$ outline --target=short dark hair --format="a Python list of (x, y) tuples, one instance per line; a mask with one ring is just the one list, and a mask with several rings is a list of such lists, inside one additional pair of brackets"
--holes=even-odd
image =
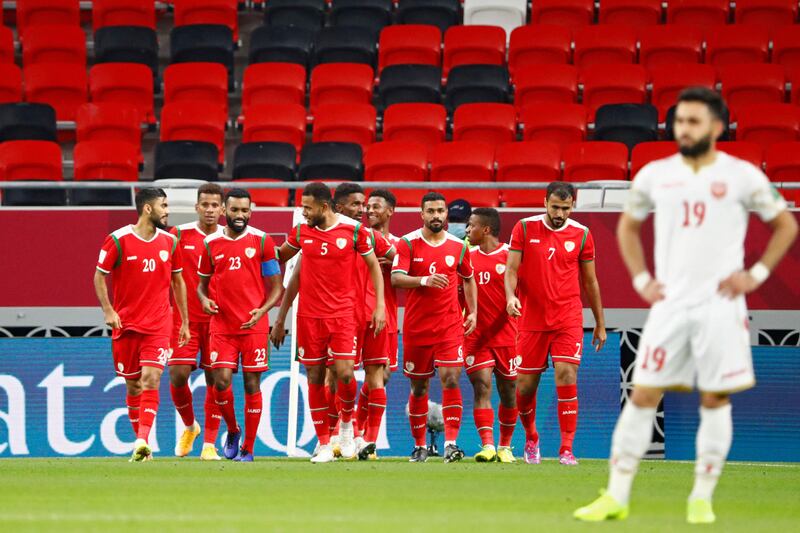
[(427, 193), (422, 197), (421, 202), (421, 208), (424, 209), (425, 202), (442, 201), (446, 203), (446, 199), (444, 195), (438, 192), (433, 191)]
[(345, 182), (337, 186), (334, 192), (333, 197), (333, 201), (336, 206), (344, 202), (349, 195), (359, 193), (363, 194), (364, 192), (362, 187), (356, 183), (349, 182)]
[(167, 195), (163, 188), (159, 188), (150, 187), (141, 189), (136, 193), (135, 199), (135, 203), (137, 214), (140, 215), (143, 213), (143, 207), (147, 204), (151, 204), (156, 200), (160, 198), (166, 198)]
[(396, 208), (397, 204), (397, 200), (395, 196), (392, 192), (387, 189), (375, 189), (370, 193), (370, 197), (376, 197), (383, 198), (390, 207)]
[(320, 182), (312, 182), (305, 186), (302, 193), (302, 196), (311, 196), (315, 202), (331, 204), (332, 202), (332, 198), (330, 190), (328, 186)]
[(556, 181), (548, 184), (546, 191), (546, 199), (549, 199), (553, 194), (561, 200), (566, 200), (569, 198), (575, 199), (576, 195), (575, 187), (569, 183), (561, 181)]
[(495, 208), (479, 207), (472, 210), (472, 215), (480, 217), (482, 224), (489, 227), (492, 235), (498, 237), (501, 230), (501, 223), (499, 213)]
[(224, 191), (218, 184), (214, 183), (205, 183), (198, 188), (197, 193), (197, 199), (199, 202), (201, 194), (215, 195), (219, 195), (222, 200), (224, 195)]
[(728, 114), (727, 107), (721, 95), (714, 90), (706, 87), (698, 86), (694, 86), (685, 89), (679, 94), (677, 103), (684, 102), (699, 102), (705, 104), (711, 113), (716, 119), (724, 121)]
[(228, 190), (224, 197), (224, 204), (227, 204), (228, 199), (233, 198), (245, 198), (251, 201), (251, 195), (247, 190), (239, 188), (235, 188)]

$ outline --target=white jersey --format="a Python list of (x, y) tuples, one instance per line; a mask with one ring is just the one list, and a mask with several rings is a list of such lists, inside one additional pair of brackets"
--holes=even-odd
[(633, 182), (625, 212), (636, 220), (644, 220), (651, 209), (655, 209), (655, 278), (665, 286), (665, 302), (693, 305), (706, 301), (717, 293), (719, 281), (744, 268), (744, 242), (750, 210), (755, 211), (766, 223), (786, 209), (786, 203), (761, 170), (747, 162), (718, 151), (716, 161), (695, 173), (679, 154), (653, 162), (643, 167)]

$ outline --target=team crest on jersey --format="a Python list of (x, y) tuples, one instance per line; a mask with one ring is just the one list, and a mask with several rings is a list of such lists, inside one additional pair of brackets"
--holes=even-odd
[(502, 264), (497, 264), (495, 267), (496, 272), (501, 275), (505, 272), (506, 268), (506, 265)]
[(256, 252), (256, 249), (251, 247), (249, 247), (245, 249), (245, 254), (247, 258), (253, 258)]
[(166, 262), (169, 258), (169, 252), (165, 250), (161, 250), (160, 252), (159, 250), (159, 257), (160, 257), (162, 261)]
[(454, 263), (455, 265), (455, 260), (454, 256), (448, 255), (445, 258), (445, 262), (448, 267), (453, 267)]
[(470, 355), (466, 357), (465, 362), (467, 366), (471, 366), (473, 365), (475, 361), (475, 357), (471, 355)]
[(572, 241), (565, 241), (564, 244), (564, 246), (566, 250), (568, 253), (573, 251), (575, 248), (575, 243)]
[(711, 192), (715, 199), (719, 199), (723, 198), (727, 192), (727, 185), (723, 182), (712, 182), (711, 187)]
[(347, 243), (347, 239), (343, 238), (337, 238), (336, 240), (336, 244), (339, 249), (343, 249), (346, 247)]
[(414, 363), (409, 361), (410, 362), (406, 362), (405, 366), (407, 371), (409, 372), (413, 372), (415, 365)]

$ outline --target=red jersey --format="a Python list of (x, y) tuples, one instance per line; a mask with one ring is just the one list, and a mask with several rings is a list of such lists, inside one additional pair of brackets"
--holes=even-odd
[(298, 316), (313, 318), (331, 318), (355, 316), (357, 304), (363, 308), (364, 294), (357, 289), (357, 263), (362, 261), (360, 256), (366, 256), (373, 252), (369, 234), (362, 224), (350, 218), (339, 214), (334, 225), (325, 230), (310, 226), (306, 223), (298, 224), (287, 237), (287, 244), (293, 248), (302, 251), (302, 264), (300, 271)]
[[(386, 324), (385, 330), (389, 333), (398, 333), (397, 306), (397, 298), (396, 291), (391, 284), (391, 268), (382, 268), (384, 287), (385, 312)], [(367, 286), (367, 320), (370, 320), (376, 301), (375, 293), (372, 284), (368, 281)], [(396, 249), (396, 246), (400, 239), (392, 234), (382, 235), (383, 239)]]
[(155, 234), (150, 240), (145, 240), (135, 233), (132, 225), (128, 225), (113, 232), (105, 239), (100, 252), (96, 268), (106, 274), (112, 273), (113, 285), (113, 304), (122, 324), (122, 329), (112, 331), (113, 338), (118, 338), (123, 331), (134, 331), (146, 334), (170, 336), (172, 325), (170, 299), (171, 274), (181, 272), (182, 268), (181, 252), (177, 245), (177, 237), (157, 228)]
[(198, 275), (212, 278), (211, 282), (215, 284), (215, 301), (219, 308), (219, 313), (211, 316), (210, 333), (227, 335), (261, 333), (268, 333), (269, 323), (266, 313), (252, 329), (241, 329), (242, 324), (250, 320), (250, 311), (262, 306), (267, 301), (262, 274), (262, 263), (275, 260), (275, 246), (273, 240), (261, 230), (248, 226), (241, 235), (233, 239), (221, 232), (209, 236), (204, 240), (205, 249), (199, 264)]
[(416, 277), (429, 276), (433, 274), (443, 274), (449, 278), (449, 286), (444, 289), (420, 287), (407, 290), (407, 298), (404, 319), (404, 343), (410, 345), (427, 346), (464, 338), (463, 317), (458, 298), (458, 276), (468, 279), (474, 275), (468, 247), (465, 242), (447, 233), (444, 241), (435, 245), (425, 240), (420, 229), (403, 237), (397, 246), (397, 254), (393, 263), (392, 274), (397, 272)]
[(595, 248), (592, 236), (588, 228), (569, 218), (560, 229), (551, 229), (545, 221), (546, 215), (538, 215), (518, 221), (512, 232), (510, 250), (520, 252), (522, 256), (518, 274), (518, 293), (522, 306), (522, 314), (519, 329), (523, 331), (550, 331), (577, 326), (582, 328), (582, 310), (579, 262), (593, 261), (595, 257)]
[[(364, 302), (363, 310), (360, 317), (358, 311), (356, 318), (360, 320), (358, 324), (366, 323), (370, 322), (376, 305), (376, 296), (369, 272), (369, 268), (363, 260), (357, 263), (358, 276), (360, 277), (359, 285), (364, 296), (363, 300)], [(370, 236), (370, 241), (377, 257), (387, 257), (393, 248), (393, 243), (388, 240), (385, 236), (370, 229), (366, 229)], [(391, 289), (390, 278), (387, 290), (387, 271), (382, 269), (384, 285), (384, 296), (386, 312), (387, 328), (389, 328), (389, 313), (386, 292)], [(394, 330), (387, 329), (388, 332), (396, 331), (396, 308)]]
[(489, 253), (485, 253), (477, 246), (470, 248), (471, 259), (477, 282), (479, 311), (476, 329), (465, 341), (478, 348), (515, 346), (517, 334), (517, 321), (507, 314), (504, 280), (509, 248), (507, 244), (501, 244), (497, 249)]
[[(190, 323), (202, 323), (209, 322), (212, 317), (203, 311), (197, 292), (197, 288), (199, 284), (199, 277), (197, 272), (202, 254), (205, 249), (204, 240), (209, 236), (201, 231), (196, 222), (192, 222), (173, 227), (169, 231), (178, 238), (178, 245), (181, 250), (184, 266), (182, 274), (187, 290), (187, 300)], [(173, 314), (174, 320), (179, 321), (179, 314), (176, 309)], [(222, 231), (222, 227), (218, 226), (217, 233)]]

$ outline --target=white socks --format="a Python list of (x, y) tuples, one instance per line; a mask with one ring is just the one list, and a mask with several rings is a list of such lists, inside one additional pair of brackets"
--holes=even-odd
[(630, 495), (632, 485), (641, 457), (646, 453), (652, 438), (656, 408), (639, 407), (629, 400), (624, 407), (616, 425), (612, 440), (612, 451), (610, 463), (610, 475), (606, 492), (623, 505), (627, 505)]
[(696, 437), (696, 451), (695, 482), (689, 500), (701, 499), (711, 500), (715, 487), (720, 476), (729, 451), (731, 446), (733, 429), (731, 411), (731, 404), (716, 408), (710, 408), (700, 407), (700, 422)]

